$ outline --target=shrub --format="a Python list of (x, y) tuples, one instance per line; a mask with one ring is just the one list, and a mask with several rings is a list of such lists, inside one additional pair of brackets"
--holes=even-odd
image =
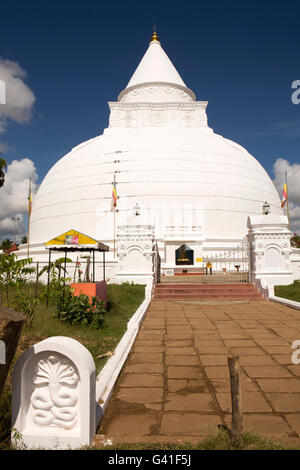
[(45, 285), (41, 285), (41, 293), (39, 297), (41, 301), (46, 301), (48, 295), (49, 303), (52, 304), (56, 305), (56, 304), (58, 300), (63, 294), (64, 290), (68, 290), (68, 286), (64, 286), (65, 283), (70, 281), (69, 277), (65, 279), (61, 278), (57, 278), (53, 277), (49, 283), (49, 285), (43, 284)]
[(6, 298), (8, 302), (9, 296), (9, 287), (13, 287), (18, 288), (26, 283), (26, 279), (28, 275), (34, 273), (36, 268), (29, 266), (33, 263), (31, 258), (25, 259), (18, 259), (15, 254), (2, 253), (0, 256), (0, 283), (5, 286), (6, 294)]
[(62, 321), (67, 322), (73, 325), (82, 325), (98, 329), (102, 327), (104, 322), (105, 309), (103, 302), (96, 297), (89, 298), (86, 294), (82, 294), (78, 296), (73, 296), (70, 288), (66, 288), (64, 293), (60, 292), (56, 299), (55, 304), (56, 316)]
[(18, 293), (11, 303), (11, 307), (17, 311), (17, 312), (22, 313), (26, 316), (26, 322), (28, 326), (29, 327), (33, 327), (32, 326), (35, 310), (38, 300), (31, 295), (30, 294), (22, 293)]

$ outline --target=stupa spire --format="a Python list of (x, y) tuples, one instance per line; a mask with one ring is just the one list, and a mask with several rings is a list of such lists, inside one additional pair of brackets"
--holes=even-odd
[(159, 42), (159, 39), (156, 32), (156, 27), (154, 24), (154, 31), (151, 38), (150, 43), (155, 41)]
[(146, 83), (165, 82), (171, 84), (179, 85), (183, 87), (187, 87), (162, 47), (156, 32), (156, 28), (154, 26), (154, 31), (151, 38), (149, 46), (145, 54), (133, 75), (126, 88)]

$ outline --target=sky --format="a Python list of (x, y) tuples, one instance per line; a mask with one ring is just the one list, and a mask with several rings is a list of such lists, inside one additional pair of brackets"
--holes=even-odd
[(21, 236), (27, 233), (28, 177), (32, 178), (33, 195), (46, 174), (56, 161), (78, 144), (102, 133), (108, 125), (109, 111), (107, 101), (116, 101), (118, 95), (126, 86), (147, 48), (155, 24), (162, 46), (189, 88), (195, 92), (198, 100), (208, 100), (208, 122), (215, 132), (242, 145), (261, 163), (273, 180), (281, 198), (285, 170), (288, 174), (290, 207), (292, 230), (300, 232), (300, 105), (296, 89), (292, 89), (292, 83), (300, 79), (299, 61), (300, 27), (300, 4), (290, 1), (194, 1), (163, 0), (159, 2), (119, 1), (104, 2), (87, 0), (83, 2), (69, 1), (10, 1), (0, 5), (0, 78), (7, 83), (7, 103), (2, 105), (0, 87), (0, 150), (8, 164), (5, 184), (0, 193), (0, 238)]

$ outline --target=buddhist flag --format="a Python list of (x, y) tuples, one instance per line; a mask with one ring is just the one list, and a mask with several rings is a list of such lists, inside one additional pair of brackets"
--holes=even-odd
[(283, 208), (287, 200), (287, 186), (285, 181), (283, 191), (283, 195), (281, 205), (282, 209)]
[(116, 207), (117, 203), (117, 199), (118, 197), (117, 195), (116, 182), (114, 178), (113, 187), (112, 195), (111, 206), (111, 211)]

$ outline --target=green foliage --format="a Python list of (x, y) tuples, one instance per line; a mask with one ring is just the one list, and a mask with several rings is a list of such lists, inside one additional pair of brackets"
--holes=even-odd
[(27, 444), (24, 443), (22, 434), (18, 429), (14, 428), (12, 430), (12, 442), (13, 440), (12, 449), (15, 450), (27, 450), (28, 448)]
[(6, 387), (4, 389), (0, 398), (0, 450), (6, 448), (10, 446), (10, 437), (11, 415), (11, 391)]
[(27, 293), (18, 293), (11, 302), (11, 304), (12, 308), (16, 310), (17, 312), (22, 313), (26, 316), (26, 323), (29, 328), (31, 328), (32, 327), (35, 310), (38, 302), (38, 299), (35, 298), (31, 295)]
[(23, 236), (21, 242), (21, 244), (26, 244), (28, 241), (27, 236)]
[(220, 431), (210, 433), (208, 437), (196, 443), (186, 442), (159, 442), (143, 442), (143, 441), (132, 443), (120, 442), (110, 445), (101, 445), (83, 448), (82, 450), (100, 450), (104, 449), (115, 450), (174, 450), (229, 450), (233, 451), (250, 450), (299, 450), (299, 445), (290, 446), (278, 441), (247, 431), (243, 433), (242, 440), (239, 446), (235, 446), (231, 441), (229, 434), (223, 430), (218, 430)]
[(300, 248), (300, 236), (295, 233), (293, 237), (291, 239), (291, 244), (293, 247)]
[(7, 168), (7, 163), (5, 159), (1, 158), (0, 159), (0, 186), (1, 188), (4, 184), (5, 176), (4, 170)]
[(0, 283), (5, 286), (6, 292), (6, 297), (8, 301), (8, 288), (13, 286), (17, 288), (26, 283), (26, 276), (34, 272), (35, 272), (35, 268), (29, 266), (33, 263), (31, 258), (25, 259), (18, 259), (16, 255), (12, 253), (13, 254), (2, 253), (0, 256)]
[(8, 238), (4, 240), (3, 239), (0, 245), (0, 249), (4, 251), (10, 249), (13, 244), (12, 240), (11, 240)]
[[(50, 278), (53, 279), (58, 279), (62, 276), (60, 276), (61, 272), (63, 272), (67, 273), (67, 271), (64, 267), (65, 259), (64, 257), (62, 257), (53, 262), (50, 263)], [(49, 266), (49, 264), (43, 267), (38, 274), (38, 277), (42, 276), (45, 272), (48, 272)], [(66, 258), (66, 264), (67, 263), (73, 262), (70, 258)]]
[(59, 319), (72, 325), (80, 325), (98, 329), (102, 327), (103, 325), (105, 310), (103, 305), (103, 301), (99, 301), (97, 297), (92, 297), (91, 300), (87, 295), (83, 294), (76, 296), (72, 295), (71, 288), (66, 288), (65, 291), (60, 293), (56, 300), (56, 314)]
[[(46, 301), (48, 295), (49, 303), (49, 304), (54, 305), (56, 304), (57, 300), (63, 292), (64, 288), (64, 279), (59, 277), (57, 278), (55, 277), (50, 280), (49, 285), (45, 284), (41, 284), (39, 287), (40, 294), (39, 297), (40, 301), (42, 302)], [(68, 281), (68, 279), (65, 280)]]

